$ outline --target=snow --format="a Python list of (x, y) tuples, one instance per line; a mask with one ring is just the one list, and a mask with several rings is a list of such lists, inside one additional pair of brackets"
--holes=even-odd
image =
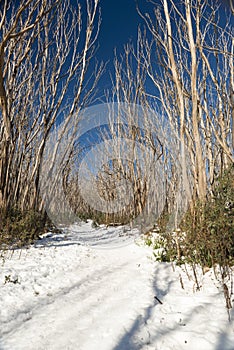
[[(192, 272), (178, 267), (172, 268), (172, 264), (155, 262), (150, 248), (143, 245), (140, 239), (134, 241), (135, 233), (119, 227), (93, 229), (90, 222), (79, 226), (74, 226), (62, 234), (53, 235), (49, 234), (28, 249), (6, 253), (0, 272), (0, 350), (7, 350), (129, 350), (186, 350), (234, 350), (234, 311), (230, 310), (230, 323), (221, 286), (214, 277), (212, 269), (204, 275), (198, 270), (198, 276), (201, 289), (197, 292)], [(185, 285), (182, 290), (179, 276)]]

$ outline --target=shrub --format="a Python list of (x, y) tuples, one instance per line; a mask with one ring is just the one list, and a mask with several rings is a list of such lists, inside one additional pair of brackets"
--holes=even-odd
[(181, 253), (179, 249), (179, 241), (181, 245), (183, 244), (184, 236), (182, 232), (178, 230), (172, 232), (162, 231), (159, 226), (157, 231), (154, 229), (147, 234), (145, 240), (145, 244), (152, 247), (154, 251), (153, 253), (156, 261), (163, 262), (169, 262), (174, 261), (180, 264), (181, 260)]
[(234, 166), (232, 165), (218, 180), (213, 191), (213, 195), (204, 203), (196, 203), (193, 209), (187, 213), (182, 223), (182, 227), (186, 232), (185, 249), (184, 253), (188, 259), (194, 259), (203, 266), (211, 266), (218, 264), (223, 267), (233, 265), (234, 261), (234, 236), (233, 232), (234, 222), (234, 184), (233, 180), (234, 176)]
[(44, 230), (46, 223), (46, 219), (45, 215), (33, 210), (22, 211), (16, 207), (7, 208), (0, 208), (0, 248), (12, 246), (13, 247), (21, 247), (25, 245), (29, 244), (33, 242), (39, 238), (40, 233), (44, 232)]
[(192, 265), (199, 264), (204, 267), (209, 267), (217, 265), (224, 271), (234, 264), (234, 178), (234, 165), (231, 165), (217, 181), (213, 189), (213, 194), (204, 203), (198, 202), (194, 203), (192, 208), (188, 210), (180, 226), (180, 230), (173, 232), (166, 232), (168, 216), (164, 214), (158, 221), (159, 227), (156, 240), (148, 237), (146, 243), (152, 245), (155, 251), (155, 256), (158, 261), (176, 261), (178, 264), (186, 262)]

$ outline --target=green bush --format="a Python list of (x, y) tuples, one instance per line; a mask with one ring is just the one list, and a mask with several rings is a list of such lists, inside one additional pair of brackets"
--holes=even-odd
[(46, 219), (44, 215), (34, 210), (21, 211), (20, 209), (11, 207), (7, 209), (5, 208), (0, 208), (0, 248), (9, 247), (9, 246), (16, 247), (20, 247), (24, 246), (33, 242), (39, 238), (40, 233), (44, 232), (44, 230), (46, 223)]
[(212, 195), (204, 203), (198, 202), (194, 203), (191, 209), (186, 213), (180, 226), (180, 230), (173, 232), (168, 232), (166, 229), (169, 215), (165, 212), (158, 221), (158, 231), (156, 236), (147, 236), (146, 240), (146, 244), (153, 247), (156, 260), (161, 261), (175, 261), (179, 264), (186, 262), (192, 265), (199, 264), (204, 267), (210, 267), (218, 264), (224, 270), (234, 264), (234, 165), (231, 165), (223, 175), (219, 177), (213, 189)]
[(234, 166), (232, 165), (218, 180), (213, 191), (213, 195), (204, 203), (197, 202), (191, 211), (187, 213), (182, 223), (182, 228), (186, 233), (186, 238), (183, 249), (185, 256), (188, 261), (192, 260), (202, 265), (211, 267), (217, 264), (224, 267), (229, 266), (234, 264), (234, 179)]
[(157, 232), (154, 230), (149, 232), (146, 236), (145, 240), (145, 244), (152, 247), (154, 256), (156, 261), (163, 262), (169, 262), (173, 261), (179, 263), (181, 258), (182, 257), (178, 256), (180, 253), (178, 249), (178, 240), (180, 240), (181, 245), (183, 240), (182, 238), (183, 236), (181, 231), (177, 230), (173, 232), (169, 232), (165, 231), (163, 232), (160, 228)]

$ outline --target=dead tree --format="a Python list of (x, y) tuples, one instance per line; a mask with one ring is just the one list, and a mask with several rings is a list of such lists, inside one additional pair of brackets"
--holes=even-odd
[(22, 4), (17, 5), (6, 0), (1, 3), (0, 42), (0, 108), (1, 112), (0, 123), (0, 205), (10, 205), (15, 202), (23, 209), (27, 207), (38, 207), (40, 200), (38, 188), (41, 163), (47, 140), (51, 131), (58, 121), (64, 120), (68, 121), (81, 108), (90, 102), (94, 93), (96, 84), (102, 71), (102, 64), (88, 77), (94, 80), (88, 91), (84, 93), (89, 64), (94, 52), (94, 46), (99, 32), (100, 18), (98, 11), (99, 1), (86, 0), (86, 9), (83, 13), (79, 3), (74, 8), (68, 0), (63, 1), (57, 0), (28, 0)]
[(155, 4), (153, 9), (154, 15), (144, 14), (138, 9), (139, 14), (144, 18), (147, 28), (152, 36), (140, 34), (137, 58), (146, 69), (148, 75), (155, 87), (155, 93), (151, 93), (151, 98), (157, 101), (180, 140), (182, 156), (186, 148), (191, 162), (191, 169), (195, 183), (195, 197), (204, 200), (215, 176), (215, 170), (225, 168), (229, 162), (233, 162), (233, 151), (232, 147), (233, 139), (232, 122), (231, 122), (233, 110), (231, 99), (233, 88), (233, 29), (231, 25), (231, 14), (227, 14), (227, 20), (225, 24), (221, 24), (219, 20), (219, 4), (211, 0), (204, 1), (196, 0), (185, 0), (177, 4), (172, 0), (162, 0), (160, 4)]

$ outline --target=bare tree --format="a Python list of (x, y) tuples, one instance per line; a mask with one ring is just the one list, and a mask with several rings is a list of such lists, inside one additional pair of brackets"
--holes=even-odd
[(38, 206), (40, 201), (38, 188), (39, 184), (39, 175), (42, 157), (50, 131), (63, 120), (67, 121), (76, 114), (78, 110), (90, 102), (94, 93), (96, 84), (102, 71), (102, 65), (95, 67), (87, 80), (87, 73), (90, 61), (94, 53), (96, 40), (99, 32), (100, 18), (98, 14), (99, 0), (87, 0), (83, 10), (79, 2), (73, 8), (68, 0), (63, 1), (57, 0), (28, 0), (24, 4), (17, 5), (12, 1), (5, 0), (1, 3), (0, 42), (0, 94), (1, 99), (0, 138), (0, 205), (9, 205), (17, 202), (22, 208)]
[(205, 1), (195, 0), (185, 0), (178, 4), (171, 0), (164, 0), (159, 4), (154, 3), (154, 16), (142, 14), (138, 8), (139, 14), (143, 17), (153, 40), (149, 39), (149, 35), (141, 36), (138, 56), (142, 65), (146, 67), (149, 76), (155, 87), (155, 93), (151, 93), (151, 98), (155, 99), (162, 107), (169, 121), (178, 134), (181, 144), (181, 153), (183, 154), (185, 146), (189, 150), (194, 178), (196, 183), (195, 196), (202, 200), (206, 197), (207, 190), (214, 180), (215, 168), (225, 168), (229, 162), (233, 162), (233, 135), (231, 118), (233, 111), (232, 95), (233, 87), (233, 29), (231, 25), (231, 14), (227, 15), (226, 25), (220, 25), (219, 4), (210, 0)]
[[(148, 214), (162, 202), (165, 210), (171, 214), (171, 225), (177, 227), (188, 204), (197, 199), (204, 201), (214, 182), (216, 176), (233, 161), (233, 68), (233, 31), (230, 14), (225, 25), (220, 23), (218, 3), (213, 1), (185, 0), (178, 4), (170, 0), (162, 0), (161, 3), (152, 2), (154, 15), (144, 14), (138, 9), (139, 14), (144, 18), (146, 26), (143, 31), (139, 30), (136, 48), (130, 45), (126, 46), (123, 54), (115, 58), (115, 74), (113, 78), (113, 95), (109, 100), (120, 103), (126, 103), (129, 109), (126, 113), (128, 128), (127, 132), (120, 131), (121, 137), (133, 140), (131, 163), (121, 162), (121, 152), (116, 141), (116, 153), (118, 161), (118, 167), (107, 169), (101, 177), (102, 187), (115, 187), (111, 181), (119, 174), (130, 175), (133, 186), (133, 191), (136, 195), (135, 210), (139, 215), (148, 204), (144, 197), (150, 197), (151, 209), (145, 210)], [(161, 169), (162, 183), (158, 181), (156, 171), (150, 173), (155, 179), (149, 183), (146, 175), (130, 168), (137, 158), (136, 148), (139, 143), (152, 151), (145, 155), (151, 165), (148, 169)], [(139, 124), (139, 115), (133, 111), (132, 105), (140, 105), (148, 111), (153, 109), (154, 113), (144, 113)], [(150, 186), (156, 188), (160, 194), (150, 192)], [(115, 131), (112, 138), (116, 137)], [(156, 210), (157, 214), (162, 211)]]

